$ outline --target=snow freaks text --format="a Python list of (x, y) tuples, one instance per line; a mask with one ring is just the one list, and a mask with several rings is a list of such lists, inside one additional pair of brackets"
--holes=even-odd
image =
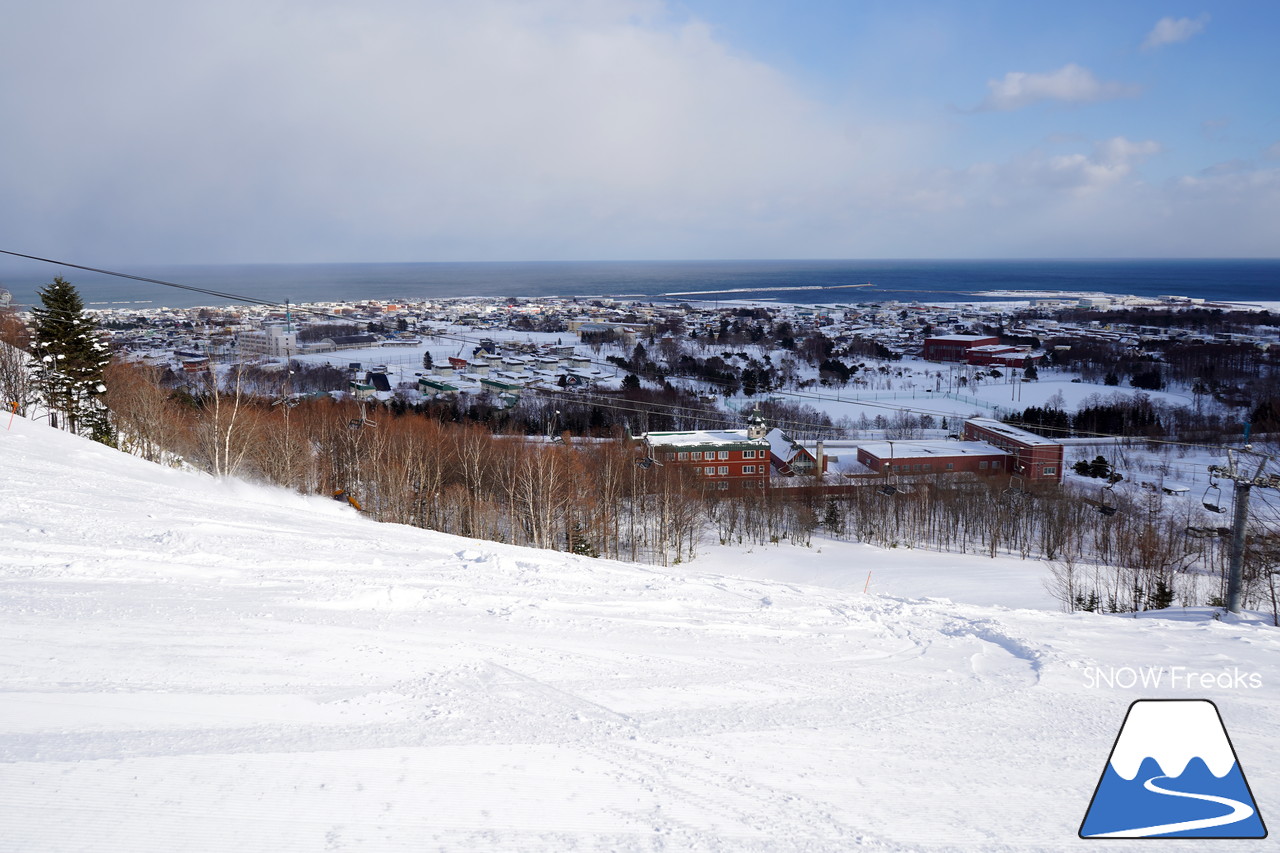
[(1083, 669), (1086, 687), (1090, 689), (1112, 688), (1129, 689), (1139, 687), (1146, 689), (1156, 689), (1161, 688), (1195, 690), (1258, 690), (1264, 685), (1260, 673), (1245, 671), (1237, 667), (1224, 668), (1219, 670), (1194, 670), (1184, 666), (1110, 667), (1090, 666)]

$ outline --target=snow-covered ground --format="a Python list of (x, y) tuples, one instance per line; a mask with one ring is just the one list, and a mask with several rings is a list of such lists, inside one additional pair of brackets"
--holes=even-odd
[(996, 559), (973, 555), (949, 554), (909, 549), (885, 549), (867, 544), (828, 540), (815, 533), (811, 547), (803, 547), (784, 542), (775, 545), (706, 547), (697, 560), (697, 568), (724, 574), (805, 585), (822, 586), (845, 591), (910, 598), (921, 597), (946, 598), (958, 603), (1052, 610), (1060, 606), (1043, 585), (1048, 572), (1041, 561), (1003, 557)]
[[(673, 571), (485, 543), (368, 521), (334, 502), (161, 468), (19, 418), (0, 434), (0, 538), (4, 551), (0, 586), (0, 851), (625, 850), (1086, 850), (1075, 836), (1130, 701), (1140, 697), (1211, 698), (1217, 703), (1265, 820), (1280, 805), (1280, 632), (1255, 619), (1224, 624), (1199, 609), (1140, 619), (1052, 611), (1035, 564), (817, 542), (810, 548), (709, 549), (705, 559)], [(1093, 668), (1165, 667), (1160, 688), (1100, 687)], [(1169, 684), (1169, 667), (1212, 673), (1257, 673), (1261, 687)]]

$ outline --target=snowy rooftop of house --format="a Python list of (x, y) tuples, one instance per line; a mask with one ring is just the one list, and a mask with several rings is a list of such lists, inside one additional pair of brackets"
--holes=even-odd
[(972, 347), (970, 348), (969, 352), (1000, 352), (1030, 349), (1029, 347), (1019, 347), (1011, 345), (999, 344), (988, 344)]
[(937, 441), (919, 440), (905, 440), (903, 441), (863, 443), (859, 445), (859, 449), (879, 459), (902, 458), (977, 456), (1008, 455), (1006, 451), (986, 442), (978, 441), (961, 441), (947, 440)]
[[(772, 455), (781, 460), (788, 463), (804, 449), (808, 449), (801, 443), (795, 440), (778, 428), (774, 428), (767, 434), (766, 439), (769, 443)], [(812, 456), (815, 451), (809, 450)]]
[(656, 446), (685, 446), (692, 447), (708, 445), (739, 444), (748, 444), (769, 447), (769, 442), (764, 439), (748, 439), (746, 430), (654, 432), (644, 434), (643, 438), (650, 444)]
[(937, 341), (947, 341), (964, 342), (982, 340), (997, 336), (991, 335), (977, 335), (951, 334), (947, 335), (930, 336), (928, 340)]
[(1016, 440), (1020, 443), (1029, 446), (1054, 446), (1060, 444), (1055, 440), (1009, 425), (997, 420), (985, 418), (970, 418), (966, 423), (1004, 435)]

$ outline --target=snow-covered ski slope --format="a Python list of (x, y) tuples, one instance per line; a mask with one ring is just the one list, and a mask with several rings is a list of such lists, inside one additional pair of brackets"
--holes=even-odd
[[(1213, 698), (1218, 704), (1264, 818), (1279, 814), (1280, 633), (1264, 624), (1073, 615), (871, 594), (632, 565), (485, 543), (369, 521), (333, 502), (158, 467), (19, 418), (0, 435), (0, 851), (24, 851), (617, 851), (1081, 850), (1077, 830), (1130, 700), (1163, 696)], [(1090, 667), (1180, 666), (1215, 673), (1235, 667), (1260, 674), (1263, 687), (1126, 689), (1090, 686)]]

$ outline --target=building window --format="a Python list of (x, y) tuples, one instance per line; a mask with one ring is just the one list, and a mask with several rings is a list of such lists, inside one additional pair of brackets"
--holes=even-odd
[(679, 452), (678, 455), (678, 461), (687, 461), (689, 454), (686, 452)]
[(742, 474), (754, 474), (756, 466), (754, 465), (744, 465), (742, 468)]
[(705, 474), (711, 476), (715, 475), (716, 470), (714, 466), (709, 466), (705, 468)]
[(1000, 469), (1002, 466), (1002, 460), (993, 460), (992, 463), (992, 469)]
[(946, 463), (946, 470), (951, 471), (955, 470), (954, 469), (954, 463)]
[(697, 461), (702, 461), (702, 452), (691, 452), (691, 459)]
[(719, 466), (717, 472), (720, 475), (726, 475), (730, 472), (728, 466)]
[(729, 486), (729, 483), (725, 481), (721, 481), (716, 484), (717, 490), (727, 490)]
[(927, 472), (931, 472), (933, 466), (929, 463), (927, 463), (922, 466), (923, 467), (923, 471)]
[(744, 450), (743, 453), (743, 459), (756, 459), (756, 450)]
[(766, 488), (765, 487), (765, 481), (763, 480), (758, 481), (760, 489)]
[(1056, 475), (1056, 466), (1045, 466), (1043, 470), (1045, 475)]
[(676, 454), (669, 452), (665, 454), (665, 459), (668, 461), (674, 461), (676, 458)]
[(981, 461), (979, 464), (979, 470), (988, 470), (988, 461)]
[(729, 460), (729, 451), (719, 451), (717, 455), (718, 460)]
[(747, 488), (753, 488), (757, 485), (755, 481), (747, 481), (745, 485), (746, 485)]

